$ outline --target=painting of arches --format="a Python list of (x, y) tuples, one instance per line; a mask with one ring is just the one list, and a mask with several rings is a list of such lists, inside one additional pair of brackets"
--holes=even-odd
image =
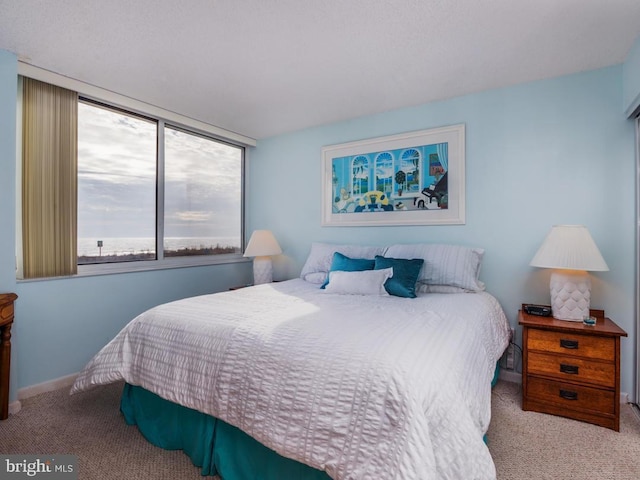
[(323, 225), (451, 224), (464, 223), (464, 124), (324, 147), (322, 152), (323, 166)]

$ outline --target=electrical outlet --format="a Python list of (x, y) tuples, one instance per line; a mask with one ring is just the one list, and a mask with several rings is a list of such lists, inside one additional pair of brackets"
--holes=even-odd
[(506, 368), (509, 370), (514, 370), (515, 366), (515, 348), (514, 346), (516, 333), (515, 328), (511, 328), (510, 342), (507, 349), (506, 358)]

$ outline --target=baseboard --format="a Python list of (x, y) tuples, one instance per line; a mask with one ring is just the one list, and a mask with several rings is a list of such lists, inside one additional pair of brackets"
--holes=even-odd
[(522, 382), (522, 374), (517, 372), (513, 370), (508, 370), (501, 367), (499, 374), (499, 379), (504, 381), (521, 384)]
[(12, 415), (18, 413), (21, 409), (22, 405), (20, 401), (18, 400), (17, 400), (8, 404), (8, 411), (9, 415)]
[(67, 388), (72, 386), (78, 374), (74, 373), (69, 375), (48, 381), (27, 387), (18, 390), (18, 399), (21, 400), (40, 394), (56, 390), (63, 388)]
[[(503, 368), (499, 373), (499, 379), (508, 382), (522, 384), (522, 374), (518, 372), (511, 370), (507, 370)], [(620, 392), (620, 403), (625, 404), (629, 403), (629, 394), (625, 392)]]

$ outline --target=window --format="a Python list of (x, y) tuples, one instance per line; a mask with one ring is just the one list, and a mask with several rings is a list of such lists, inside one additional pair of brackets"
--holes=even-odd
[(78, 265), (143, 260), (156, 260), (156, 178), (157, 122), (98, 105), (80, 101), (78, 107), (78, 199), (77, 203), (78, 221)]
[(392, 193), (393, 184), (392, 180), (393, 164), (393, 158), (390, 153), (386, 152), (377, 155), (375, 162), (376, 164), (376, 190), (383, 192), (390, 196)]
[(240, 213), (242, 208), (242, 149), (172, 127), (165, 127), (165, 133), (164, 253), (165, 257), (174, 256), (239, 253), (242, 230)]
[(401, 159), (401, 168), (406, 172), (406, 188), (407, 192), (416, 193), (419, 191), (420, 181), (420, 167), (421, 159), (420, 152), (415, 149), (410, 149), (403, 152)]
[(363, 156), (357, 156), (352, 163), (352, 193), (356, 196), (360, 196), (369, 191), (369, 162), (367, 157)]
[[(208, 126), (189, 119), (183, 124), (170, 122), (156, 113), (162, 109), (151, 108), (155, 115), (142, 114), (138, 109), (127, 110), (70, 92), (72, 104), (77, 104), (77, 166), (75, 150), (63, 150), (62, 155), (73, 161), (72, 171), (77, 184), (59, 184), (54, 191), (77, 192), (77, 214), (70, 215), (70, 226), (62, 228), (66, 233), (57, 238), (60, 226), (53, 225), (50, 236), (39, 231), (36, 238), (23, 226), (23, 245), (34, 245), (37, 253), (54, 238), (77, 253), (77, 271), (82, 274), (217, 263), (240, 260), (243, 243), (243, 218), (244, 146), (219, 139), (208, 133)], [(34, 138), (45, 147), (58, 141), (43, 137), (27, 121), (22, 125), (23, 151), (30, 150)], [(30, 269), (33, 273), (19, 272), (19, 277), (30, 278), (74, 274), (73, 267), (54, 270)], [(30, 191), (39, 188), (28, 176), (24, 176), (23, 189)], [(29, 202), (38, 209), (57, 202), (44, 197), (38, 202)], [(29, 118), (43, 119), (49, 115), (31, 107)], [(45, 252), (43, 256), (38, 253), (36, 262), (47, 262), (58, 255)], [(32, 171), (31, 160), (25, 157), (24, 172)], [(47, 156), (40, 155), (39, 165), (47, 165)], [(55, 172), (50, 176), (49, 183), (57, 185)], [(184, 118), (169, 112), (168, 119)], [(56, 99), (49, 104), (59, 104)], [(21, 258), (27, 258), (19, 251)]]
[[(78, 265), (156, 260), (168, 258), (241, 253), (242, 225), (242, 171), (243, 149), (163, 122), (81, 99), (78, 108)], [(157, 172), (164, 171), (163, 182), (156, 181)]]

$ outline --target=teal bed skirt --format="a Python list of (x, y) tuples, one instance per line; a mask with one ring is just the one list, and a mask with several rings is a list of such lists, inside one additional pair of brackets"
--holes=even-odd
[[(296, 461), (281, 456), (235, 427), (211, 416), (165, 400), (141, 387), (125, 384), (122, 395), (120, 408), (128, 425), (136, 425), (144, 437), (152, 444), (167, 450), (183, 450), (201, 470), (201, 475), (220, 475), (223, 480), (332, 480), (326, 473)], [(497, 381), (499, 374), (499, 365), (497, 365), (492, 383), (493, 387)]]
[(491, 387), (493, 388), (496, 384), (499, 378), (500, 368), (500, 366), (499, 361), (496, 365), (495, 371), (494, 372), (494, 376), (491, 383)]
[(173, 450), (182, 449), (201, 470), (202, 475), (220, 475), (223, 480), (332, 480), (326, 473), (301, 463), (281, 456), (235, 427), (213, 417), (168, 401), (140, 387), (125, 384), (122, 396), (120, 408), (128, 425), (136, 425), (141, 433), (150, 443), (164, 449)]

